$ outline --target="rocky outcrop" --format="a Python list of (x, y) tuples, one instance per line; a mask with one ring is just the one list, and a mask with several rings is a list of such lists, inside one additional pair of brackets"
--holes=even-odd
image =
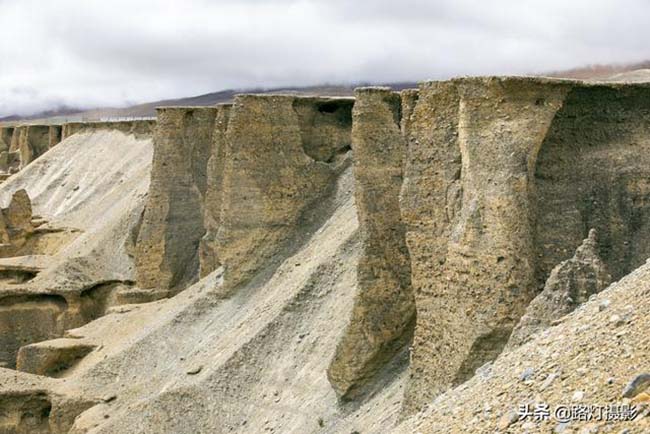
[(61, 338), (28, 345), (21, 347), (17, 355), (17, 362), (16, 366), (17, 370), (38, 375), (57, 376), (62, 372), (68, 369), (94, 349), (94, 346), (80, 341), (79, 339)]
[(61, 141), (62, 135), (62, 126), (60, 125), (50, 125), (49, 128), (49, 148), (51, 148), (55, 146)]
[(231, 104), (217, 105), (217, 110), (212, 137), (212, 145), (207, 167), (206, 189), (203, 220), (205, 229), (205, 234), (201, 240), (199, 251), (200, 261), (200, 274), (202, 278), (216, 269), (221, 265), (217, 250), (216, 239), (221, 220), (224, 169), (226, 150), (226, 133), (230, 116)]
[(26, 242), (29, 236), (34, 232), (35, 228), (32, 222), (32, 213), (31, 202), (25, 189), (15, 191), (8, 207), (0, 210), (0, 248), (0, 257), (4, 257), (15, 256), (15, 254)]
[(19, 140), (18, 149), (20, 156), (21, 168), (25, 167), (25, 166), (48, 150), (50, 146), (50, 125), (27, 125), (21, 127), (21, 134)]
[(136, 281), (141, 288), (172, 289), (195, 278), (199, 267), (198, 245), (205, 232), (203, 222), (203, 202), (207, 187), (207, 165), (212, 147), (211, 143), (216, 111), (213, 107), (169, 107), (158, 109), (158, 121), (154, 136), (154, 151), (149, 192), (142, 222), (138, 236), (135, 253)]
[(328, 378), (339, 396), (345, 399), (354, 398), (383, 365), (411, 340), (415, 317), (415, 306), (410, 280), (411, 274), (409, 257), (405, 241), (405, 228), (400, 218), (399, 195), (402, 182), (402, 172), (405, 144), (400, 128), (402, 104), (399, 94), (387, 88), (361, 88), (355, 92), (356, 99), (353, 112), (352, 147), (354, 154), (355, 195), (363, 246), (363, 252), (357, 268), (357, 294), (350, 322), (328, 369)]
[(644, 263), (650, 255), (650, 228), (648, 224), (650, 215), (650, 126), (650, 87), (642, 85), (593, 85), (575, 84), (566, 96), (563, 106), (557, 113), (541, 148), (535, 174), (537, 225), (534, 242), (539, 260), (538, 282), (541, 286), (556, 265), (572, 256), (575, 249), (585, 237), (587, 229), (594, 228), (598, 234), (600, 254), (614, 280), (619, 279)]
[(10, 126), (0, 127), (0, 151), (8, 151), (10, 146), (14, 130), (14, 127)]
[(83, 131), (112, 130), (116, 130), (121, 131), (127, 134), (132, 134), (137, 137), (142, 136), (150, 136), (153, 132), (156, 125), (156, 121), (152, 119), (138, 119), (126, 121), (102, 121), (80, 122), (72, 122), (64, 123), (61, 127), (61, 140)]
[(407, 242), (411, 258), (412, 280), (416, 295), (417, 319), (411, 365), (411, 374), (404, 409), (410, 413), (446, 389), (471, 377), (478, 367), (499, 355), (528, 303), (542, 287), (554, 265), (568, 259), (592, 226), (602, 235), (598, 248), (607, 267), (615, 270), (614, 279), (629, 272), (648, 256), (645, 225), (650, 197), (646, 181), (650, 162), (646, 161), (648, 93), (646, 86), (609, 86), (526, 78), (470, 78), (422, 84), (411, 117), (406, 121), (407, 153), (401, 200), (402, 217), (407, 226)]
[(291, 237), (305, 209), (325, 194), (332, 181), (340, 156), (350, 149), (351, 111), (353, 100), (286, 96), (242, 95), (233, 104), (209, 108), (159, 108), (150, 192), (136, 247), (137, 285), (146, 288), (166, 288), (181, 287), (195, 278), (198, 271), (203, 277), (220, 266), (224, 267), (225, 286), (231, 288), (246, 281), (277, 252), (281, 245)]
[(486, 78), (423, 84), (407, 133), (408, 153), (402, 197), (403, 217), (407, 225), (407, 241), (412, 260), (413, 282), (416, 289), (417, 321), (411, 365), (411, 379), (406, 394), (405, 411), (412, 411), (453, 384), (463, 382), (481, 365), (497, 356), (505, 344), (510, 332), (536, 290), (533, 239), (534, 210), (530, 205), (537, 154), (555, 113), (559, 109), (567, 88), (561, 85), (515, 79)]
[(599, 256), (596, 235), (596, 231), (592, 229), (588, 236), (578, 248), (572, 258), (560, 264), (553, 269), (545, 285), (544, 289), (529, 305), (525, 314), (513, 331), (508, 342), (506, 349), (512, 349), (526, 342), (536, 333), (550, 327), (553, 322), (559, 319), (587, 301), (592, 295), (601, 291), (611, 283), (611, 278)]
[(24, 345), (61, 336), (63, 332), (62, 318), (67, 307), (65, 298), (54, 295), (27, 295), (25, 296), (15, 296), (0, 298), (0, 360), (6, 367), (15, 368), (18, 349)]
[(221, 205), (221, 220), (216, 239), (216, 249), (224, 270), (224, 288), (232, 288), (248, 280), (277, 253), (284, 242), (294, 235), (301, 217), (307, 208), (325, 195), (332, 182), (338, 156), (349, 150), (350, 140), (352, 99), (307, 98), (284, 95), (240, 95), (235, 100), (225, 136), (226, 144)]

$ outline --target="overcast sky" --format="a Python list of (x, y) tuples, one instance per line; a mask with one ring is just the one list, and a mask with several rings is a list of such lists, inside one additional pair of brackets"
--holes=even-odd
[(332, 83), (415, 81), (459, 75), (484, 74), (516, 74), (554, 70), (599, 63), (625, 63), (650, 59), (650, 0), (635, 0), (269, 0), (0, 0), (0, 115), (23, 114), (64, 105), (80, 107), (115, 106), (200, 94), (230, 88), (267, 87)]

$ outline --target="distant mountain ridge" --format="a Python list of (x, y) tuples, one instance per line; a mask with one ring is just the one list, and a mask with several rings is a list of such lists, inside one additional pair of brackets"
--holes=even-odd
[[(268, 94), (277, 93), (305, 95), (352, 96), (356, 87), (370, 85), (369, 83), (358, 83), (351, 85), (330, 85), (299, 87), (259, 88), (249, 89), (231, 89), (185, 98), (160, 100), (121, 108), (101, 108), (86, 110), (73, 109), (68, 107), (58, 110), (52, 110), (28, 116), (11, 116), (0, 118), (0, 122), (35, 121), (51, 122), (88, 121), (121, 118), (138, 118), (155, 117), (155, 107), (166, 106), (207, 106), (231, 102), (235, 95), (243, 93), (263, 93)], [(390, 87), (396, 90), (400, 90), (417, 86), (417, 82), (404, 82), (400, 83), (378, 84)]]
[[(417, 87), (417, 82), (399, 82), (386, 84), (360, 83), (345, 85), (322, 85), (318, 86), (236, 89), (229, 89), (186, 98), (168, 99), (139, 104), (121, 108), (99, 108), (87, 110), (82, 110), (77, 108), (63, 107), (26, 116), (11, 115), (0, 119), (0, 123), (24, 121), (51, 123), (129, 118), (146, 118), (155, 116), (155, 108), (161, 106), (206, 106), (231, 102), (236, 94), (245, 93), (286, 93), (304, 95), (352, 96), (356, 87), (370, 85), (381, 85), (390, 87), (396, 90)], [(628, 77), (633, 81), (650, 81), (650, 60), (631, 64), (590, 65), (584, 67), (533, 75), (540, 75), (558, 78), (589, 79), (594, 80), (623, 80)]]

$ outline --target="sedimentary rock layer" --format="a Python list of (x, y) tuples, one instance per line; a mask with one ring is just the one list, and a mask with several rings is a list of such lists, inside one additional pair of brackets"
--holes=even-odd
[(55, 146), (61, 141), (62, 137), (62, 126), (60, 125), (50, 125), (49, 128), (49, 148), (51, 148)]
[(194, 278), (199, 266), (198, 247), (205, 230), (203, 224), (203, 202), (207, 187), (207, 165), (212, 147), (211, 141), (216, 111), (213, 107), (169, 107), (158, 109), (158, 121), (154, 135), (154, 152), (148, 198), (136, 245), (135, 258), (137, 284), (143, 288), (171, 289)]
[(508, 342), (506, 349), (512, 349), (524, 343), (537, 333), (551, 326), (553, 322), (566, 315), (585, 302), (593, 295), (605, 289), (611, 282), (611, 277), (599, 256), (596, 232), (593, 228), (571, 259), (564, 261), (554, 268), (549, 277), (542, 292), (529, 304), (524, 315), (513, 331)]
[(212, 138), (212, 145), (207, 167), (207, 175), (204, 211), (204, 220), (205, 234), (201, 240), (199, 251), (200, 261), (200, 270), (201, 278), (219, 267), (220, 261), (217, 250), (216, 239), (221, 220), (221, 212), (223, 189), (223, 176), (226, 148), (226, 135), (230, 114), (231, 104), (218, 105)]
[(304, 210), (324, 195), (331, 184), (337, 155), (350, 149), (350, 140), (352, 99), (335, 99), (280, 96), (241, 95), (235, 99), (227, 129), (221, 205), (221, 220), (216, 239), (216, 248), (224, 270), (225, 288), (231, 288), (250, 279), (278, 250), (295, 232)]
[(498, 355), (530, 300), (542, 286), (554, 265), (568, 259), (592, 226), (604, 235), (597, 247), (606, 264), (620, 276), (629, 272), (648, 255), (644, 222), (648, 217), (648, 171), (649, 89), (644, 86), (608, 86), (524, 78), (473, 78), (423, 84), (406, 128), (407, 152), (401, 207), (411, 259), (413, 285), (416, 292), (417, 320), (411, 366), (411, 380), (406, 393), (405, 411), (412, 412), (451, 385), (460, 383), (473, 375), (475, 369)]
[(402, 104), (399, 94), (386, 88), (361, 88), (355, 92), (356, 99), (353, 112), (352, 146), (353, 152), (356, 203), (363, 243), (363, 252), (357, 268), (357, 295), (351, 319), (328, 371), (328, 378), (339, 395), (345, 399), (353, 398), (381, 367), (388, 360), (401, 348), (410, 341), (415, 318), (415, 305), (410, 283), (411, 274), (409, 257), (405, 242), (405, 229), (400, 217), (399, 200), (405, 144), (400, 128)]
[(61, 140), (81, 131), (89, 131), (105, 129), (117, 130), (129, 134), (133, 134), (137, 136), (147, 136), (152, 134), (156, 124), (156, 120), (144, 119), (137, 119), (139, 120), (121, 121), (103, 121), (81, 122), (70, 122), (66, 123), (61, 126)]
[(49, 149), (50, 137), (50, 127), (47, 125), (27, 125), (21, 127), (21, 134), (19, 139), (18, 150), (20, 154), (20, 167), (22, 168)]

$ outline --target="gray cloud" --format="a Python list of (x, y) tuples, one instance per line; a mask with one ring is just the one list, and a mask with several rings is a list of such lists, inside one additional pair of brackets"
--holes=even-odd
[(85, 107), (122, 105), (158, 99), (186, 96), (229, 88), (362, 82), (410, 81), (470, 74), (514, 74), (562, 69), (586, 64), (631, 62), (650, 59), (649, 36), (650, 3), (644, 0), (505, 0), (488, 2), (477, 0), (400, 0), (345, 0), (223, 0), (59, 0), (52, 2), (33, 0), (0, 0), (0, 116), (15, 113), (23, 114), (64, 105)]

